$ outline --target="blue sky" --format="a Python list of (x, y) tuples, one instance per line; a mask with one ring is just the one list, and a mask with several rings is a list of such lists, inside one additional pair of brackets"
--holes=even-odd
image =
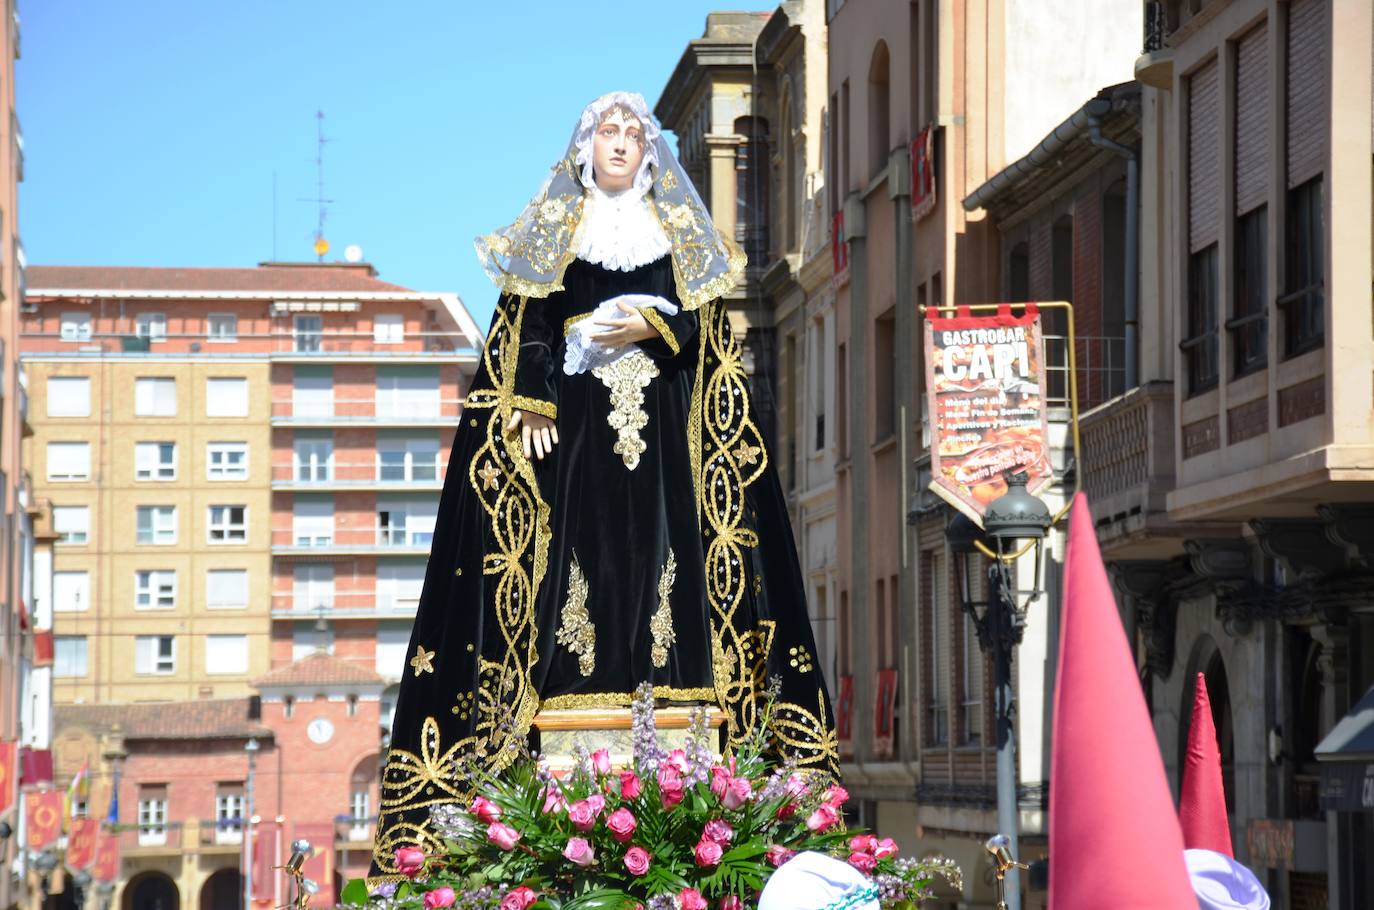
[[(710, 0), (504, 0), (399, 0), (365, 3), (354, 0), (246, 0), (213, 3), (202, 0), (28, 0), (21, 2), (23, 58), (16, 63), (17, 104), (25, 139), (26, 178), (20, 189), (20, 228), (30, 264), (200, 266), (250, 266), (273, 257), (273, 184), (276, 179), (275, 258), (308, 261), (317, 218), (315, 197), (316, 110), (325, 112), (325, 194), (333, 200), (324, 229), (335, 259), (356, 242), (386, 280), (423, 290), (458, 291), (484, 329), (495, 297), (473, 254), (472, 238), (512, 219), (563, 150), (582, 105), (607, 90), (641, 91), (652, 107), (689, 40), (702, 34)], [(776, 2), (732, 0), (722, 8), (770, 11)]]

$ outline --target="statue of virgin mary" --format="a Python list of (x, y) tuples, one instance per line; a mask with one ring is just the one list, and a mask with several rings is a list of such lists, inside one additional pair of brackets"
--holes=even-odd
[(756, 422), (740, 351), (719, 296), (734, 286), (746, 263), (737, 245), (719, 232), (639, 94), (615, 92), (585, 107), (564, 155), (513, 224), (476, 240), (479, 256), (501, 295), (454, 441), (384, 769), (371, 881), (394, 874), (394, 849), (411, 844), (439, 846), (428, 819), (432, 806), (470, 800), (473, 784), (460, 770), (468, 760), (497, 771), (511, 760), (539, 709), (628, 706), (639, 685), (650, 682), (659, 701), (716, 705), (726, 714), (726, 737), (734, 743), (754, 726), (772, 676), (781, 679), (770, 731), (776, 750), (804, 767), (836, 775), (838, 758), (830, 703), (816, 654), (795, 547), (777, 477)]

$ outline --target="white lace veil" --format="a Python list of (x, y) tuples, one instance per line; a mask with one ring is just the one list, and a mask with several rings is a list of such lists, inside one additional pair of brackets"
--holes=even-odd
[(745, 267), (745, 256), (734, 241), (722, 235), (664, 137), (641, 94), (614, 91), (595, 100), (584, 109), (563, 157), (551, 169), (539, 191), (512, 224), (476, 239), (475, 246), (484, 270), (502, 293), (541, 298), (562, 288), (562, 275), (576, 253), (586, 190), (593, 186), (592, 136), (604, 115), (616, 106), (632, 111), (641, 122), (646, 143), (645, 153), (633, 185), (636, 192), (648, 194), (649, 203), (670, 242), (678, 294), (684, 309), (693, 310), (732, 289)]

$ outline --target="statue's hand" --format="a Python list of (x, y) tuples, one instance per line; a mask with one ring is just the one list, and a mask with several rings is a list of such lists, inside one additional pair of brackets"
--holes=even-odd
[(547, 454), (551, 454), (553, 446), (559, 442), (555, 421), (543, 415), (518, 409), (512, 411), (511, 417), (505, 429), (507, 433), (514, 432), (517, 428), (521, 428), (524, 454), (528, 459), (532, 453), (540, 460)]
[(658, 333), (637, 308), (626, 302), (619, 302), (616, 307), (625, 315), (621, 317), (605, 317), (592, 323), (605, 329), (591, 336), (596, 342), (608, 348), (615, 349), (628, 344), (657, 337)]

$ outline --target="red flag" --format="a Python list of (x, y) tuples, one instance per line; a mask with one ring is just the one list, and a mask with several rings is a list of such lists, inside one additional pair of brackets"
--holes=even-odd
[(44, 630), (33, 633), (33, 666), (38, 667), (47, 667), (52, 666), (54, 658), (54, 638), (51, 630)]
[(311, 848), (302, 869), (304, 876), (319, 884), (319, 891), (312, 900), (312, 904), (321, 907), (330, 907), (335, 904), (334, 885), (334, 852), (333, 848), (334, 828), (332, 824), (320, 824), (297, 824), (294, 829), (294, 835), (296, 839), (304, 838), (310, 842)]
[(270, 901), (275, 899), (275, 880), (278, 872), (273, 868), (283, 862), (277, 855), (277, 830), (279, 826), (272, 820), (264, 819), (256, 825), (252, 825), (253, 849), (253, 869), (252, 896), (255, 900)]
[(28, 845), (31, 850), (40, 851), (56, 841), (61, 833), (63, 814), (63, 806), (62, 793), (56, 789), (27, 793), (26, 798)]
[(1234, 858), (1222, 777), (1221, 761), (1204, 673), (1198, 672), (1196, 679), (1185, 766), (1183, 770), (1180, 801), (1178, 812), (1186, 848), (1211, 850)]
[(1049, 905), (1057, 910), (1177, 910), (1198, 905), (1184, 861), (1183, 841), (1153, 727), (1098, 546), (1086, 498), (1080, 492), (1075, 499), (1070, 520), (1053, 722), (1049, 824), (1050, 888)]
[(25, 746), (19, 749), (20, 784), (32, 786), (53, 782), (53, 758), (51, 750), (33, 748)]
[(17, 784), (16, 778), (17, 766), (17, 742), (0, 742), (0, 815), (6, 812), (14, 803)]
[(117, 832), (103, 831), (97, 834), (94, 867), (92, 871), (93, 878), (100, 882), (113, 882), (118, 878), (120, 863), (120, 846)]
[(73, 818), (68, 839), (65, 866), (73, 872), (82, 870), (91, 865), (95, 858), (97, 837), (99, 833), (99, 824), (96, 819), (87, 817)]

